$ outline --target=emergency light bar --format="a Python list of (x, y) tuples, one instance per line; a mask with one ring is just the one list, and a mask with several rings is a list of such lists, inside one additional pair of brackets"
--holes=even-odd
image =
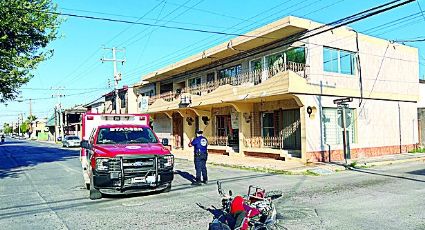
[(125, 116), (109, 115), (102, 115), (101, 118), (101, 120), (110, 121), (134, 121), (135, 119), (135, 117), (133, 116)]

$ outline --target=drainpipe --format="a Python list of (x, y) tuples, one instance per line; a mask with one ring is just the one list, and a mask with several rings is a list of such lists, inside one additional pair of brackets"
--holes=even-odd
[(402, 151), (402, 136), (401, 125), (402, 127), (401, 122), (401, 116), (400, 105), (398, 101), (398, 110), (399, 126), (399, 150), (401, 155)]
[(359, 107), (361, 106), (363, 99), (363, 88), (362, 73), (361, 68), (359, 44), (359, 36), (357, 31), (353, 29), (349, 29), (356, 33), (356, 42), (357, 60), (357, 66), (359, 75), (359, 79), (360, 95)]

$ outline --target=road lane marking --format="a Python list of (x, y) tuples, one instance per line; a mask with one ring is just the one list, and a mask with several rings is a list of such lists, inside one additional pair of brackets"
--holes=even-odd
[(65, 168), (66, 171), (70, 172), (70, 171), (80, 174), (81, 174), (83, 173), (79, 170), (78, 170), (71, 168), (68, 166), (59, 162), (54, 162), (59, 165), (60, 165)]

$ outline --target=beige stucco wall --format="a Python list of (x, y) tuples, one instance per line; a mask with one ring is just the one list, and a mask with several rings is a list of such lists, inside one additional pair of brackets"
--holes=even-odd
[[(308, 77), (305, 79), (292, 73), (281, 74), (280, 78), (272, 78), (257, 86), (241, 86), (235, 87), (228, 85), (222, 86), (211, 93), (203, 96), (192, 96), (192, 106), (210, 106), (238, 101), (243, 103), (243, 100), (271, 96), (270, 92), (282, 95), (293, 93), (302, 100), (301, 111), (303, 148), (303, 152), (327, 150), (327, 146), (321, 142), (321, 128), (320, 107), (335, 107), (333, 100), (344, 96), (372, 98), (363, 100), (360, 107), (358, 98), (349, 105), (356, 110), (356, 143), (352, 144), (351, 148), (362, 148), (386, 146), (396, 146), (400, 144), (400, 135), (402, 145), (413, 144), (417, 143), (417, 113), (416, 108), (420, 106), (425, 107), (425, 100), (416, 103), (420, 96), (418, 78), (419, 73), (418, 60), (418, 49), (359, 34), (359, 53), (363, 84), (363, 91), (360, 90), (360, 76), (357, 68), (354, 75), (349, 75), (327, 72), (323, 71), (323, 46), (357, 52), (356, 33), (345, 28), (341, 28), (308, 39), (302, 43), (295, 44), (294, 46), (306, 45), (307, 51)], [(207, 73), (216, 72), (221, 69), (238, 64), (242, 65), (242, 71), (248, 71), (250, 61), (287, 48), (281, 47), (251, 57), (235, 60), (229, 63), (194, 74), (190, 74), (173, 79), (174, 83), (185, 81), (187, 86), (188, 79), (195, 77), (202, 77), (202, 82), (205, 82)], [(160, 99), (151, 106), (151, 112), (165, 111), (178, 108), (178, 100), (171, 102), (166, 102)], [(185, 143), (193, 135), (192, 127), (188, 126), (184, 120)], [(309, 117), (305, 112), (306, 106), (314, 106), (317, 110), (315, 116)], [(248, 129), (243, 128), (239, 136), (248, 135)], [(331, 149), (342, 149), (342, 146), (331, 146)], [(421, 86), (421, 94), (425, 94), (425, 87)], [(213, 130), (213, 119), (208, 126)], [(320, 94), (330, 95), (321, 97), (315, 96)], [(159, 93), (159, 84), (156, 85), (157, 93)], [(322, 84), (322, 89), (318, 86)]]
[(138, 113), (138, 99), (133, 87), (129, 87), (127, 92), (127, 99), (128, 113), (130, 114), (134, 114)]
[[(350, 147), (354, 148), (362, 148), (386, 146), (396, 146), (400, 144), (400, 135), (402, 145), (413, 144), (417, 143), (417, 128), (416, 101), (419, 97), (418, 68), (418, 49), (391, 43), (387, 41), (359, 34), (359, 51), (363, 83), (363, 97), (379, 98), (382, 100), (364, 100), (359, 108), (359, 100), (355, 99), (349, 106), (356, 109), (357, 124), (357, 142)], [(331, 92), (340, 97), (301, 96), (306, 106), (314, 106), (318, 109), (315, 117), (310, 119), (306, 113), (306, 151), (314, 151), (327, 150), (328, 146), (321, 142), (320, 110), (319, 101), (321, 101), (323, 107), (336, 107), (332, 100), (345, 96), (360, 96), (360, 85), (358, 69), (357, 68), (354, 75), (347, 75), (323, 71), (323, 46), (327, 46), (357, 52), (355, 32), (341, 29), (318, 36), (309, 39), (308, 49), (309, 47), (308, 61), (310, 65), (309, 75), (307, 79), (307, 85), (323, 85), (322, 91), (319, 86), (316, 94)], [(413, 102), (405, 102), (389, 101), (384, 99), (401, 100), (408, 100)], [(342, 149), (342, 146), (331, 146), (331, 149)], [(400, 104), (400, 119), (399, 114), (398, 104)], [(401, 132), (399, 126), (401, 119)]]
[(425, 85), (424, 83), (420, 83), (422, 84), (419, 84), (419, 100), (417, 104), (417, 107), (420, 108), (425, 108)]
[(172, 130), (172, 123), (171, 118), (170, 118), (164, 114), (159, 113), (154, 115), (154, 120), (152, 124), (153, 125), (153, 129), (156, 134), (160, 139), (164, 138), (168, 138), (170, 141)]
[[(402, 45), (364, 35), (359, 34), (359, 55), (360, 59), (363, 83), (363, 97), (374, 97), (380, 93), (414, 96), (417, 101), (418, 91), (418, 78), (419, 74), (418, 59), (418, 49)], [(360, 96), (360, 86), (358, 68), (356, 70), (354, 76), (323, 71), (323, 46), (357, 52), (355, 32), (344, 29), (340, 29), (329, 32), (308, 39), (308, 46), (309, 50), (308, 59), (310, 67), (308, 82), (312, 84), (318, 84), (322, 80), (324, 87), (343, 88), (354, 89), (358, 90), (358, 96)]]
[[(351, 148), (367, 148), (372, 147), (395, 146), (400, 145), (400, 134), (401, 136), (401, 145), (417, 144), (417, 126), (416, 103), (406, 102), (387, 101), (377, 100), (363, 100), (362, 104), (359, 108), (359, 99), (349, 103), (350, 108), (355, 108), (355, 116), (356, 142), (351, 144)], [(315, 151), (328, 150), (328, 147), (321, 137), (323, 137), (321, 130), (320, 105), (324, 108), (336, 108), (336, 105), (333, 103), (334, 97), (304, 96), (300, 96), (307, 106), (313, 106), (318, 109), (313, 116), (309, 117), (306, 113), (304, 114), (306, 127), (306, 151), (309, 152)], [(342, 145), (331, 145), (331, 150), (342, 149)], [(399, 113), (398, 105), (400, 105), (400, 118)]]

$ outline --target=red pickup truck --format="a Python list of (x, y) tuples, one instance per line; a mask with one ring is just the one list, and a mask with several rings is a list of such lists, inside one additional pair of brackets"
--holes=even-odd
[(83, 115), (82, 127), (83, 139), (81, 143), (81, 150), (80, 159), (82, 164), (84, 177), (86, 186), (90, 191), (90, 199), (100, 199), (103, 194), (118, 194), (139, 193), (157, 191), (169, 191), (174, 177), (173, 171), (174, 163), (174, 157), (165, 146), (169, 140), (163, 139), (161, 143), (148, 124), (149, 120), (149, 115), (135, 115), (95, 114), (88, 113)]

